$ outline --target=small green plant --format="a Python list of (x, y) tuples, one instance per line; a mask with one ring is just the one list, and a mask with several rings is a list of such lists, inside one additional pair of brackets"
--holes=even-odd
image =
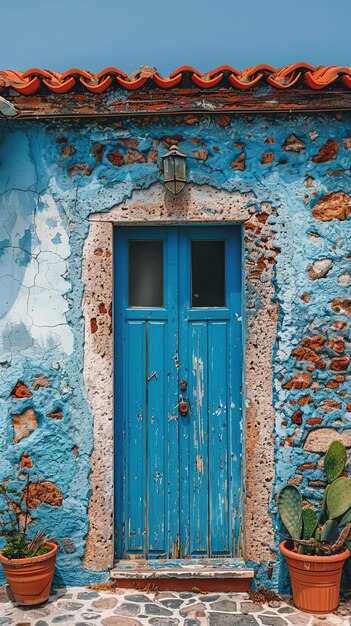
[(6, 544), (2, 552), (5, 557), (9, 559), (16, 559), (27, 558), (41, 555), (48, 552), (52, 549), (45, 545), (49, 538), (42, 529), (37, 531), (32, 538), (28, 538), (28, 530), (31, 520), (29, 512), (29, 487), (30, 477), (28, 471), (22, 470), (19, 475), (19, 478), (26, 477), (26, 483), (24, 489), (20, 490), (6, 483), (0, 483), (0, 537), (5, 538)]
[(304, 500), (297, 487), (289, 484), (282, 488), (278, 495), (277, 504), (281, 519), (299, 553), (320, 556), (328, 556), (342, 552), (351, 536), (351, 479), (344, 474), (346, 462), (346, 450), (341, 441), (334, 441), (330, 445), (324, 459), (324, 470), (328, 483), (325, 490), (321, 508), (318, 513), (308, 501)]

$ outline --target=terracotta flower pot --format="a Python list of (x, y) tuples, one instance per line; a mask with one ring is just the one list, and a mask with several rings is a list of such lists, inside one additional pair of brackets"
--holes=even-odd
[(343, 567), (345, 560), (351, 555), (348, 549), (339, 554), (328, 556), (312, 556), (300, 554), (294, 551), (290, 550), (286, 547), (287, 541), (282, 541), (279, 547), (287, 562), (290, 575), (293, 599), (295, 606), (304, 612), (321, 614), (333, 612), (338, 607), (339, 603), (340, 582)]
[(56, 544), (49, 542), (45, 544), (50, 547), (51, 551), (45, 554), (31, 558), (13, 559), (7, 559), (0, 551), (0, 561), (4, 570), (6, 577), (16, 601), (22, 605), (34, 605), (42, 603), (48, 599), (54, 574), (56, 555), (58, 548)]

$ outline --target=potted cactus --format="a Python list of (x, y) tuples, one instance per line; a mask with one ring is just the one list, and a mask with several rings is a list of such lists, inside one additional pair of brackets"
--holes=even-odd
[(289, 569), (294, 603), (302, 611), (314, 613), (329, 613), (336, 609), (339, 603), (340, 581), (344, 562), (351, 554), (346, 544), (351, 536), (351, 479), (345, 474), (346, 456), (346, 449), (340, 441), (334, 441), (329, 447), (324, 459), (324, 470), (327, 482), (320, 510), (316, 511), (312, 504), (304, 499), (297, 487), (289, 484), (282, 488), (278, 495), (277, 504), (281, 519), (290, 537), (280, 543), (280, 549), (286, 560)]

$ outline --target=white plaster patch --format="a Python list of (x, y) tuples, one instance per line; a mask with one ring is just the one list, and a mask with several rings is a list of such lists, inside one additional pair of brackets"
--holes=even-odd
[[(16, 242), (10, 241), (14, 248), (9, 248), (7, 254), (7, 264), (11, 267), (15, 268), (19, 260), (18, 254), (21, 253), (26, 263), (22, 263), (22, 275), (5, 275), (1, 277), (2, 290), (12, 295), (11, 305), (0, 322), (0, 348), (3, 354), (29, 353), (38, 355), (42, 352), (55, 349), (70, 355), (73, 350), (73, 334), (67, 323), (66, 315), (68, 308), (68, 303), (64, 296), (71, 286), (65, 277), (68, 270), (67, 259), (70, 253), (68, 234), (62, 221), (55, 203), (48, 193), (41, 200), (46, 203), (45, 209), (36, 211), (35, 219), (27, 252), (19, 250)], [(12, 233), (24, 232), (27, 224), (19, 211)]]

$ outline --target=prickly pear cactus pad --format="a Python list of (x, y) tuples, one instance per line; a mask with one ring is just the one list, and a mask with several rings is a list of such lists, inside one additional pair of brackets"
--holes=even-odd
[(287, 485), (279, 492), (277, 505), (283, 523), (293, 539), (298, 539), (301, 537), (302, 527), (302, 497), (298, 489), (292, 485)]
[(338, 478), (344, 469), (346, 464), (346, 460), (347, 456), (345, 446), (339, 441), (333, 441), (329, 447), (324, 459), (324, 470), (327, 477), (328, 483), (331, 483)]
[(310, 539), (313, 535), (318, 523), (317, 513), (312, 509), (308, 508), (304, 508), (302, 511), (303, 529), (303, 533), (302, 535), (303, 539)]
[(329, 487), (326, 500), (329, 517), (330, 519), (334, 519), (344, 514), (351, 506), (351, 480), (345, 476), (334, 481)]

